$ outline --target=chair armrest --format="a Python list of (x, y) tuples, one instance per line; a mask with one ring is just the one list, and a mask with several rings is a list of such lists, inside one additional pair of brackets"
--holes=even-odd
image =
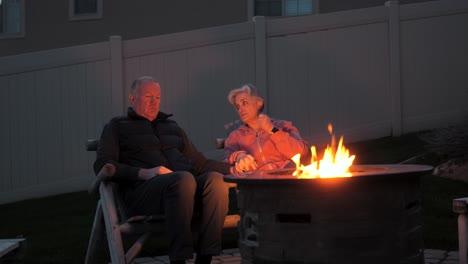
[(99, 189), (101, 182), (109, 180), (115, 173), (116, 169), (114, 165), (109, 163), (106, 163), (101, 169), (92, 182), (88, 188), (88, 193), (93, 196), (95, 197), (99, 197)]
[(86, 150), (89, 151), (96, 151), (98, 147), (99, 143), (99, 139), (88, 139), (86, 143)]
[(468, 213), (468, 197), (463, 197), (465, 198), (461, 198), (453, 199), (452, 209), (454, 213), (463, 214), (464, 214)]
[(459, 255), (459, 264), (468, 264), (468, 197), (463, 198), (453, 199), (452, 209), (454, 213), (458, 213), (458, 233)]

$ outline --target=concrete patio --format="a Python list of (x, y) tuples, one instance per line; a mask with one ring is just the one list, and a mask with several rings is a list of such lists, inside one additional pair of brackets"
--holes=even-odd
[[(424, 253), (425, 260), (425, 264), (459, 264), (459, 251), (449, 251), (433, 249), (426, 249)], [(224, 263), (235, 264), (241, 264), (241, 257), (239, 251), (236, 247), (235, 249), (229, 249), (223, 250), (222, 254), (214, 257), (211, 263), (214, 264), (220, 264)], [(168, 256), (158, 256), (150, 258), (150, 257), (139, 258), (134, 261), (135, 264), (166, 264), (170, 263)], [(193, 259), (186, 263), (190, 264), (194, 263)]]

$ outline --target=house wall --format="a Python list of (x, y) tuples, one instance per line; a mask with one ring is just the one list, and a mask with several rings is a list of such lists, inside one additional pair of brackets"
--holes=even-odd
[[(31, 1), (25, 0), (25, 34), (23, 38), (9, 39), (0, 39), (0, 57), (38, 51), (106, 41), (113, 35), (118, 35), (126, 40), (173, 33), (244, 22), (252, 16), (254, 7), (254, 0), (247, 0), (241, 1), (237, 0), (219, 1), (214, 0), (194, 1), (159, 1), (141, 0), (132, 2), (121, 0), (103, 0), (102, 18), (93, 20), (69, 20), (69, 0), (51, 0)], [(379, 6), (383, 6), (386, 0), (321, 0), (319, 6), (319, 13), (326, 13)], [(400, 4), (428, 1), (431, 0), (401, 0)]]
[[(320, 13), (325, 13), (342, 11), (356, 9), (374, 7), (386, 5), (384, 4), (389, 0), (364, 0), (354, 1), (332, 0), (320, 0)], [(434, 1), (432, 0), (400, 0), (399, 3), (401, 5), (421, 2)]]
[(226, 99), (228, 91), (247, 82), (256, 83), (266, 98), (266, 112), (273, 117), (291, 120), (299, 129), (304, 138), (317, 145), (328, 141), (327, 123), (333, 123), (336, 135), (345, 135), (345, 142), (400, 135), (409, 132), (439, 127), (462, 120), (468, 112), (467, 100), (468, 96), (468, 37), (465, 33), (468, 16), (468, 2), (460, 0), (444, 0), (399, 6), (395, 1), (386, 6), (313, 16), (273, 19), (257, 17), (254, 21), (132, 40), (123, 40), (119, 37), (111, 37), (109, 41), (0, 58), (0, 85), (4, 94), (0, 114), (2, 125), (0, 140), (0, 164), (2, 171), (0, 178), (0, 204), (19, 200), (86, 189), (93, 176), (91, 169), (95, 154), (86, 152), (84, 146), (86, 139), (98, 138), (102, 127), (112, 116), (124, 113), (128, 104), (126, 98), (131, 80), (143, 75), (152, 75), (161, 82), (163, 97), (161, 110), (170, 113), (188, 133), (196, 146), (208, 156), (219, 154), (214, 148), (214, 138), (226, 135), (223, 125), (238, 118)]
[(53, 0), (25, 1), (25, 37), (17, 39), (0, 39), (0, 57), (22, 53), (107, 41), (110, 35), (120, 35), (124, 39), (132, 39), (178, 32), (242, 22), (246, 21), (247, 6), (245, 1), (232, 0), (224, 1), (209, 0), (199, 1), (147, 1), (103, 0), (103, 14), (101, 19), (75, 21), (69, 20), (69, 0)]

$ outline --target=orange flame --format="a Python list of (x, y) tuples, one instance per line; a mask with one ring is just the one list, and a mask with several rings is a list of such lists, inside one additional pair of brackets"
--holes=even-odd
[(345, 177), (350, 177), (352, 176), (348, 169), (352, 164), (355, 158), (355, 155), (350, 156), (348, 151), (343, 144), (343, 136), (341, 136), (337, 148), (334, 135), (332, 133), (332, 125), (328, 124), (328, 130), (331, 135), (331, 146), (327, 145), (322, 159), (318, 160), (315, 146), (311, 147), (312, 156), (310, 165), (304, 165), (300, 164), (300, 154), (296, 154), (292, 159), (296, 165), (296, 171), (292, 174), (300, 178), (322, 178)]

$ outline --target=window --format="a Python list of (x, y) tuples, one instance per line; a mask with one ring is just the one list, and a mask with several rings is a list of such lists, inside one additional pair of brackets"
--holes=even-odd
[(256, 0), (255, 3), (255, 15), (258, 16), (281, 16), (282, 14), (282, 0)]
[(287, 16), (308, 15), (313, 14), (312, 0), (286, 0), (282, 3), (284, 3), (283, 13), (286, 17)]
[(24, 37), (24, 0), (0, 0), (0, 38), (15, 38)]
[(254, 0), (255, 5), (254, 10), (255, 16), (288, 16), (309, 15), (318, 13), (318, 4), (319, 0)]
[(102, 18), (102, 0), (69, 0), (69, 16), (70, 20), (85, 20), (98, 19)]

